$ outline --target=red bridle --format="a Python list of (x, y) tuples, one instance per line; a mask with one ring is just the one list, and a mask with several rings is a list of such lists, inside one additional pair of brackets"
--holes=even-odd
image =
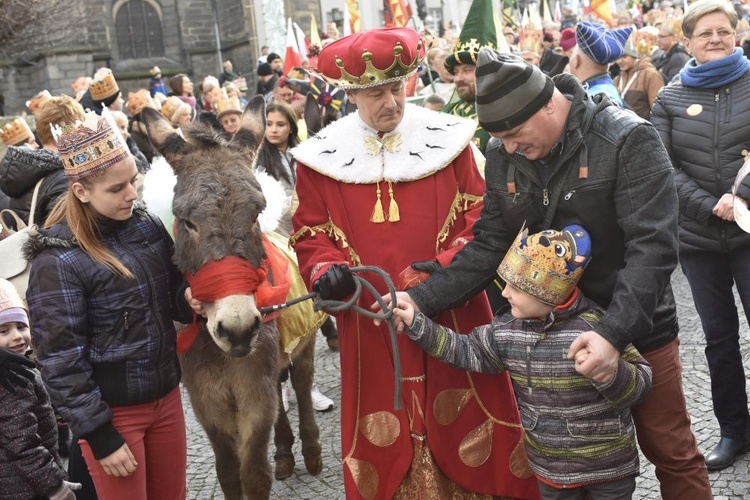
[[(262, 263), (260, 268), (256, 268), (245, 259), (233, 256), (229, 256), (204, 264), (194, 275), (183, 273), (190, 285), (193, 298), (203, 302), (213, 302), (232, 295), (255, 295), (257, 309), (286, 301), (291, 285), (289, 263), (285, 256), (263, 235), (262, 240), (267, 257)], [(182, 355), (190, 349), (200, 329), (201, 322), (206, 320), (195, 315), (193, 323), (179, 333), (177, 340), (177, 352)], [(276, 312), (264, 316), (263, 322), (274, 320), (280, 313)], [(269, 283), (267, 276), (269, 269), (275, 284)]]

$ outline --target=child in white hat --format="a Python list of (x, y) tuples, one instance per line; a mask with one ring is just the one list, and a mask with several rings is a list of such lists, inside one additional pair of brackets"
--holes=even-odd
[(23, 357), (31, 350), (31, 342), (28, 315), (20, 297), (11, 283), (0, 278), (0, 348), (3, 365), (16, 364), (15, 370), (3, 370), (0, 382), (0, 491), (3, 497), (23, 500), (47, 496), (52, 500), (75, 500), (74, 490), (80, 489), (81, 484), (68, 482), (59, 456), (57, 425), (51, 402), (40, 375), (33, 362)]

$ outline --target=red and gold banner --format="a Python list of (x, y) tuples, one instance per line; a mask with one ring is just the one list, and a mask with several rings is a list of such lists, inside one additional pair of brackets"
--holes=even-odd
[(405, 27), (413, 14), (408, 0), (383, 0), (385, 23), (386, 27)]

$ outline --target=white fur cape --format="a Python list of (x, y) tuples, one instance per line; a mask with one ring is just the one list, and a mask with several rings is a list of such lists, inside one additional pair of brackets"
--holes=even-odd
[(369, 184), (384, 180), (399, 182), (412, 181), (429, 175), (446, 167), (466, 148), (473, 136), (477, 125), (471, 120), (433, 111), (406, 103), (402, 121), (392, 133), (400, 133), (403, 142), (395, 153), (383, 148), (380, 153), (374, 155), (367, 152), (365, 145), (365, 137), (375, 138), (378, 134), (363, 122), (357, 112), (334, 122), (292, 150), (297, 161), (324, 175), (345, 183)]

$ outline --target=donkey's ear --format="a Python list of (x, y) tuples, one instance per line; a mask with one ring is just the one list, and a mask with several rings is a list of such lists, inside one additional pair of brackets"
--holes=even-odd
[(308, 92), (306, 98), (304, 113), (304, 118), (308, 133), (311, 136), (321, 130), (323, 126), (320, 108), (318, 104), (317, 100), (311, 92)]
[(255, 95), (247, 104), (241, 118), (240, 127), (232, 139), (230, 144), (235, 148), (248, 149), (254, 151), (260, 147), (264, 138), (266, 123), (265, 101), (262, 95)]
[(178, 175), (182, 163), (180, 159), (191, 152), (193, 148), (172, 126), (170, 122), (159, 112), (155, 109), (146, 107), (141, 112), (141, 119), (146, 125), (149, 138), (157, 151), (162, 154)]

